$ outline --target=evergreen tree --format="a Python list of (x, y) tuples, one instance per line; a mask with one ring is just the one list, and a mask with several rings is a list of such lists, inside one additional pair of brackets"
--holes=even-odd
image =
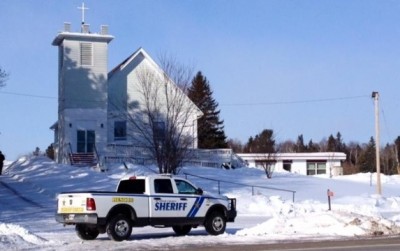
[(51, 159), (54, 160), (55, 158), (54, 154), (55, 155), (53, 144), (50, 144), (46, 150), (46, 156)]
[(226, 148), (227, 146), (226, 138), (224, 130), (223, 122), (219, 118), (220, 110), (217, 110), (218, 104), (212, 96), (213, 93), (210, 87), (208, 80), (204, 77), (200, 71), (199, 71), (193, 79), (190, 87), (188, 90), (188, 96), (199, 108), (204, 114), (198, 121), (198, 147), (203, 149)]
[(271, 178), (274, 168), (276, 161), (274, 154), (276, 151), (275, 138), (274, 140), (273, 130), (265, 129), (259, 134), (254, 137), (250, 137), (248, 142), (245, 147), (245, 151), (249, 153), (257, 153), (264, 154), (263, 158), (258, 160), (258, 165), (262, 166), (268, 178)]
[(338, 132), (336, 136), (336, 152), (347, 152), (347, 147), (345, 143), (344, 143), (340, 132)]
[(359, 163), (360, 171), (363, 172), (375, 172), (376, 170), (376, 152), (375, 147), (376, 147), (374, 138), (372, 137), (371, 136), (369, 143), (364, 147), (362, 152), (359, 158)]
[(397, 164), (399, 167), (400, 153), (400, 136), (398, 136), (395, 141), (394, 146), (395, 144), (394, 148), (395, 146), (395, 155)]
[(314, 144), (312, 140), (310, 140), (307, 147), (308, 152), (319, 152), (320, 149), (319, 148), (318, 144)]
[(275, 141), (273, 133), (273, 130), (267, 129), (265, 129), (259, 134), (254, 137), (250, 137), (245, 147), (245, 152), (248, 153), (274, 153), (276, 152), (275, 147)]
[(380, 160), (381, 166), (381, 170), (384, 174), (388, 175), (392, 175), (397, 173), (397, 165), (395, 153), (395, 149), (394, 151), (395, 146), (388, 143), (387, 143), (385, 147), (381, 150), (381, 162)]
[(336, 136), (336, 138), (331, 134), (328, 139), (327, 146), (327, 151), (330, 152), (341, 152), (348, 153), (348, 151), (345, 143), (343, 143), (343, 140), (340, 132), (338, 132)]
[(335, 138), (334, 138), (332, 134), (331, 134), (328, 139), (327, 146), (327, 151), (330, 152), (335, 152), (336, 150), (337, 143)]
[(299, 135), (297, 141), (296, 140), (295, 152), (299, 153), (306, 152), (307, 152), (307, 148), (304, 143), (303, 135), (301, 135), (303, 134)]
[(362, 149), (358, 142), (350, 142), (348, 148), (347, 158), (350, 165), (358, 167), (359, 163), (359, 158), (362, 152)]

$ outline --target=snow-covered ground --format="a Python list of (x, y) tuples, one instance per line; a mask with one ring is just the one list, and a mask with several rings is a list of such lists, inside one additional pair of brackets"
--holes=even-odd
[[(292, 193), (253, 187), (245, 187), (238, 184), (220, 183), (221, 193), (237, 198), (237, 206), (238, 214), (235, 223), (228, 223), (226, 233), (219, 236), (209, 236), (202, 227), (192, 230), (188, 236), (176, 237), (170, 228), (134, 228), (132, 236), (128, 241), (116, 242), (109, 240), (106, 234), (102, 234), (95, 241), (82, 241), (76, 235), (73, 226), (64, 227), (54, 220), (56, 202), (54, 197), (61, 191), (84, 190), (114, 190), (119, 178), (128, 175), (142, 175), (153, 173), (156, 168), (128, 165), (128, 170), (122, 165), (111, 166), (106, 173), (90, 168), (79, 168), (66, 165), (58, 165), (44, 157), (23, 157), (14, 163), (6, 162), (5, 175), (0, 176), (0, 250), (106, 250), (115, 250), (119, 249), (142, 250), (186, 249), (192, 245), (204, 244), (210, 246), (221, 244), (272, 243), (284, 240), (315, 239), (330, 239), (359, 236), (390, 235), (400, 233), (400, 179), (399, 175), (389, 176), (382, 176), (383, 196), (375, 195), (375, 174), (361, 174), (331, 178), (320, 176), (303, 176), (290, 173), (274, 173), (272, 179), (267, 179), (262, 170), (247, 168), (232, 170), (198, 167), (184, 167), (181, 172), (253, 186), (264, 186), (295, 191), (294, 202)], [(207, 191), (218, 193), (218, 182), (188, 176), (188, 178)], [(327, 189), (335, 193), (331, 198), (332, 210), (328, 210)]]

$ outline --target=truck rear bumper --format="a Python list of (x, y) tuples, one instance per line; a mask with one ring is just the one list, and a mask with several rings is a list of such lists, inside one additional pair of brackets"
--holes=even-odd
[(67, 224), (77, 224), (81, 223), (90, 224), (97, 224), (98, 219), (97, 214), (56, 214), (55, 217), (56, 221), (60, 223)]

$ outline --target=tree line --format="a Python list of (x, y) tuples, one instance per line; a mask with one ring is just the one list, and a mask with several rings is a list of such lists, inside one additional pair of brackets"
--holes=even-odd
[[(298, 136), (296, 141), (286, 140), (282, 142), (276, 143), (273, 130), (269, 129), (265, 129), (254, 137), (250, 137), (244, 145), (238, 140), (228, 139), (228, 146), (238, 153), (296, 153), (319, 152), (342, 152), (346, 154), (347, 159), (343, 162), (344, 174), (350, 174), (362, 172), (376, 172), (376, 146), (374, 137), (371, 136), (368, 143), (360, 143), (352, 141), (348, 143), (344, 143), (341, 133), (337, 131), (336, 136), (331, 135), (317, 143), (310, 139), (306, 144), (302, 134)], [(399, 165), (399, 160), (400, 136), (395, 139), (393, 143), (388, 143), (380, 149), (380, 158), (381, 172), (388, 175), (396, 174), (400, 174)]]
[[(205, 115), (198, 120), (198, 147), (204, 149), (230, 148), (236, 153), (295, 153), (318, 152), (342, 152), (346, 154), (347, 159), (343, 162), (344, 174), (350, 174), (362, 172), (376, 172), (376, 148), (375, 139), (371, 136), (368, 143), (350, 142), (345, 144), (341, 133), (337, 132), (335, 136), (332, 134), (316, 143), (311, 139), (306, 143), (302, 134), (297, 137), (296, 141), (290, 140), (286, 140), (282, 142), (276, 142), (275, 136), (273, 130), (269, 129), (265, 129), (257, 135), (250, 137), (245, 144), (235, 139), (227, 139), (224, 130), (224, 121), (219, 118), (220, 111), (218, 108), (218, 104), (212, 96), (213, 93), (208, 80), (201, 72), (198, 72), (191, 82), (188, 94), (189, 98), (201, 109)], [(400, 136), (391, 143), (386, 144), (380, 151), (381, 165), (381, 171), (385, 174), (390, 175), (400, 173), (399, 160)]]

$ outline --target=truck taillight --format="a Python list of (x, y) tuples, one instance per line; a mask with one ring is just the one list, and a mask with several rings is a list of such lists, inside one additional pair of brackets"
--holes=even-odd
[(94, 198), (87, 198), (86, 203), (86, 210), (88, 211), (92, 211), (96, 210), (96, 204)]

